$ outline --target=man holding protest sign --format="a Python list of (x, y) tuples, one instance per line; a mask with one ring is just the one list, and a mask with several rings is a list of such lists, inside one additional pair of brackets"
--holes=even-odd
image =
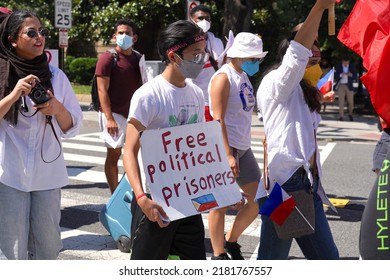
[[(142, 131), (147, 130), (165, 128), (200, 122), (204, 120), (204, 102), (202, 90), (185, 78), (196, 78), (208, 58), (205, 48), (206, 46), (204, 32), (196, 25), (188, 21), (181, 20), (171, 24), (161, 32), (158, 41), (159, 52), (166, 64), (164, 72), (145, 84), (135, 92), (130, 107), (127, 130), (127, 136), (124, 153), (124, 164), (126, 173), (134, 192), (134, 198), (132, 202), (132, 211), (133, 215), (131, 235), (132, 240), (131, 259), (139, 260), (154, 259), (166, 259), (171, 255), (177, 256), (181, 259), (191, 259), (195, 260), (206, 259), (204, 243), (204, 225), (200, 214), (194, 215), (174, 221), (170, 221), (168, 216), (160, 204), (150, 198), (149, 189), (142, 188), (141, 173), (142, 165), (138, 163), (137, 157), (140, 146), (140, 135)], [(151, 175), (152, 170), (148, 170)]]

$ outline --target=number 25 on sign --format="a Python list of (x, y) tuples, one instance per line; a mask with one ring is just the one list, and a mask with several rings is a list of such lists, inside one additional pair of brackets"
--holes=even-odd
[(55, 27), (58, 28), (63, 28), (70, 29), (71, 27), (71, 19), (72, 1), (70, 0), (55, 0)]

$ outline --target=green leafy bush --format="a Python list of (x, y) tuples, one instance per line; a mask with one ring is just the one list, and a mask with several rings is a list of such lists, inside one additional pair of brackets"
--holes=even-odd
[(68, 76), (71, 82), (84, 85), (90, 85), (95, 71), (95, 67), (97, 62), (97, 58), (85, 57), (81, 58), (78, 58), (72, 59), (69, 65)]

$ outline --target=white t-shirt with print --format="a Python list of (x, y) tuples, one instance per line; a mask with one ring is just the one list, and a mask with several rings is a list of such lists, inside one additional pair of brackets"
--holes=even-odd
[[(134, 118), (140, 122), (147, 130), (154, 129), (172, 127), (180, 125), (195, 123), (204, 121), (204, 102), (202, 90), (188, 79), (186, 81), (186, 86), (182, 88), (176, 87), (163, 78), (161, 74), (152, 79), (139, 88), (134, 94), (131, 101), (128, 119)], [(145, 192), (149, 193), (150, 191), (146, 181), (142, 161), (141, 153), (139, 153), (138, 158), (142, 183)]]
[(128, 119), (133, 118), (137, 120), (148, 129), (154, 129), (172, 127), (180, 125), (202, 122), (204, 119), (204, 101), (202, 91), (199, 87), (195, 85), (188, 79), (186, 81), (186, 86), (182, 88), (176, 87), (163, 78), (161, 74), (156, 77), (139, 88), (134, 94), (131, 101)]
[(224, 121), (225, 121), (229, 144), (230, 146), (240, 150), (248, 150), (251, 146), (251, 130), (252, 114), (255, 104), (255, 97), (253, 93), (253, 87), (246, 73), (245, 72), (239, 73), (228, 64), (224, 64), (213, 76), (210, 81), (209, 88), (208, 88), (210, 103), (210, 112), (213, 116), (213, 109), (211, 105), (210, 87), (212, 82), (216, 75), (223, 73), (226, 74), (230, 83), (230, 89)]

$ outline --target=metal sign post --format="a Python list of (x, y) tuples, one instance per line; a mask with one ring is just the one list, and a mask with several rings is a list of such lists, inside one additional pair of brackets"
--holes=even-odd
[(68, 46), (68, 29), (70, 29), (72, 25), (72, 16), (71, 12), (72, 8), (72, 0), (55, 0), (55, 27), (59, 29), (59, 45), (60, 51), (59, 68), (63, 70), (64, 68), (64, 48)]

